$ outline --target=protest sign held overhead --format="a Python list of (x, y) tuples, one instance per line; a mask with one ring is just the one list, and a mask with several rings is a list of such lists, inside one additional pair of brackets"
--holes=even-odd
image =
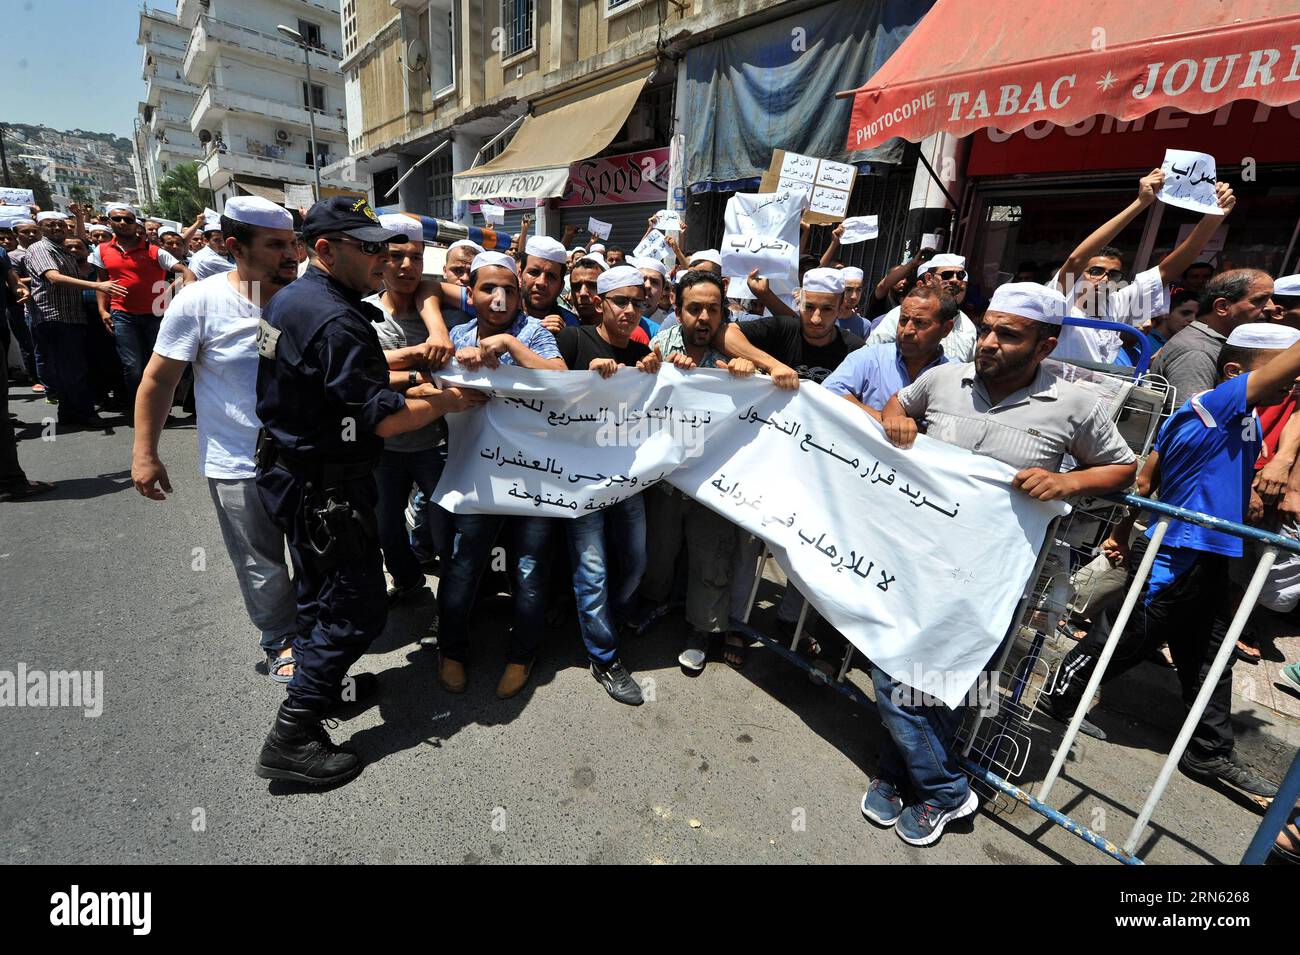
[(504, 225), (506, 210), (502, 206), (490, 203), (482, 203), (480, 206), (480, 211), (487, 223), (493, 225)]
[(1216, 166), (1214, 158), (1208, 154), (1178, 149), (1167, 149), (1161, 167), (1165, 174), (1165, 182), (1156, 197), (1164, 203), (1204, 214), (1223, 214), (1216, 199)]
[(24, 207), (24, 214), (29, 211), (25, 207), (35, 202), (33, 190), (9, 187), (0, 187), (0, 205)]
[(852, 165), (817, 158), (781, 149), (773, 150), (772, 161), (760, 184), (759, 191), (766, 193), (780, 190), (801, 191), (807, 195), (809, 206), (803, 217), (804, 221), (811, 224), (829, 224), (839, 222), (845, 218), (857, 171)]
[(612, 224), (608, 222), (589, 216), (587, 229), (590, 233), (600, 239), (605, 240), (609, 238), (612, 228)]
[(636, 247), (632, 255), (639, 258), (644, 257), (653, 258), (671, 267), (675, 264), (676, 258), (675, 254), (667, 242), (663, 233), (655, 229), (651, 229)]
[(672, 210), (661, 210), (655, 214), (653, 226), (655, 229), (665, 233), (670, 232), (676, 233), (681, 231), (680, 213)]
[(878, 216), (874, 215), (869, 216), (849, 217), (843, 220), (843, 232), (840, 238), (840, 245), (854, 244), (877, 238), (879, 233)]
[(312, 186), (308, 184), (301, 184), (287, 183), (284, 187), (284, 206), (291, 209), (310, 208), (314, 201), (314, 194)]
[(757, 236), (727, 235), (720, 248), (723, 275), (737, 277), (748, 275), (756, 269), (761, 278), (788, 278), (792, 267), (798, 269), (798, 247), (782, 240)]

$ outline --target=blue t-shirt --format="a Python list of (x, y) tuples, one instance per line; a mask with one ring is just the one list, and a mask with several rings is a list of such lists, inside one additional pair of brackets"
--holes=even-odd
[[(520, 313), (511, 326), (502, 333), (512, 335), (542, 359), (561, 358), (555, 338), (538, 320)], [(477, 347), (479, 340), (477, 320), (455, 326), (449, 333), (454, 348)], [(504, 353), (498, 357), (501, 364), (514, 365), (514, 361), (508, 353)]]
[[(850, 395), (874, 410), (881, 411), (892, 396), (913, 382), (895, 342), (864, 346), (850, 353), (843, 361), (822, 383), (827, 390), (839, 395)], [(921, 373), (948, 360), (941, 350), (937, 359), (928, 364)]]
[[(1163, 425), (1154, 448), (1159, 454), (1159, 498), (1164, 503), (1238, 523), (1243, 523), (1261, 444), (1261, 428), (1246, 400), (1247, 374), (1240, 374), (1209, 391), (1192, 396)], [(1171, 521), (1163, 544), (1167, 548), (1183, 548), (1230, 556), (1239, 556), (1244, 552), (1240, 538), (1176, 519)]]
[(870, 333), (872, 326), (868, 320), (859, 314), (855, 313), (844, 318), (837, 319), (836, 324), (842, 329), (858, 336), (865, 340)]
[[(579, 326), (581, 323), (576, 313), (561, 305), (558, 300), (553, 305), (554, 313), (561, 317), (567, 327)], [(476, 318), (477, 314), (469, 295), (469, 289), (463, 287), (461, 291), (461, 310), (470, 316)]]

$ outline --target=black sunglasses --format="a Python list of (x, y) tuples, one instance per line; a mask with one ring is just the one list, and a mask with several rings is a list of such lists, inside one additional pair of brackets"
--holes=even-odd
[(137, 220), (133, 217), (125, 216), (109, 216), (111, 222), (133, 223)]
[(324, 237), (331, 241), (341, 241), (353, 244), (359, 246), (364, 255), (375, 255), (388, 252), (388, 242), (369, 242), (360, 240), (353, 237), (342, 235), (329, 235)]
[(944, 270), (936, 272), (939, 278), (946, 281), (955, 279), (959, 281), (965, 281), (967, 278), (967, 272), (964, 270)]
[(1108, 277), (1112, 281), (1118, 282), (1125, 279), (1125, 274), (1122, 270), (1116, 269), (1106, 269), (1100, 266), (1092, 266), (1085, 269), (1085, 274), (1092, 278)]

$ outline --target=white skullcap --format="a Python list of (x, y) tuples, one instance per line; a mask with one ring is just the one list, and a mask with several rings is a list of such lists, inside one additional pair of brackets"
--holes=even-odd
[(840, 270), (831, 268), (814, 268), (805, 273), (801, 287), (806, 292), (842, 294), (844, 290), (844, 280)]
[(513, 257), (503, 253), (492, 251), (484, 251), (476, 255), (471, 264), (470, 269), (472, 273), (483, 267), (500, 267), (509, 270), (513, 275), (518, 276), (516, 263)]
[(1246, 349), (1279, 350), (1287, 349), (1300, 339), (1300, 330), (1275, 322), (1257, 322), (1240, 325), (1231, 332), (1227, 340), (1227, 345)]
[(840, 269), (841, 275), (845, 282), (852, 281), (862, 281), (864, 278), (864, 273), (862, 269), (855, 267), (845, 267)]
[(721, 255), (717, 249), (704, 249), (693, 253), (689, 258), (688, 263), (693, 264), (696, 262), (706, 261), (721, 267)]
[(10, 220), (13, 228), (16, 228), (21, 225), (37, 225), (36, 220), (25, 217), (20, 217)]
[[(101, 223), (91, 223), (86, 226), (87, 232), (101, 232), (112, 233), (112, 229), (108, 226)], [(175, 231), (174, 229), (170, 231)]]
[(632, 257), (627, 261), (638, 269), (649, 270), (653, 270), (666, 277), (668, 273), (667, 266), (659, 259), (652, 257)]
[(36, 223), (52, 220), (67, 220), (68, 216), (63, 213), (55, 211), (44, 211), (37, 213)]
[[(285, 208), (265, 198), (258, 196), (237, 196), (227, 200), (224, 206), (223, 215), (231, 220), (262, 228), (293, 231), (293, 215)], [(219, 216), (214, 224), (205, 220), (204, 230), (221, 229)]]
[(1280, 296), (1300, 296), (1300, 274), (1278, 277), (1274, 283), (1274, 294)]
[[(172, 226), (164, 225), (159, 228), (156, 235), (161, 238), (163, 235), (170, 234), (180, 235), (179, 230)], [(97, 227), (87, 227), (92, 231)]]
[(571, 249), (569, 254), (571, 255), (579, 253), (587, 253), (587, 248), (580, 246)]
[(621, 265), (609, 269), (601, 274), (597, 281), (597, 292), (602, 295), (619, 288), (630, 287), (641, 288), (643, 279), (638, 268), (627, 265)]
[(126, 212), (135, 215), (135, 211), (129, 204), (114, 202), (106, 205), (105, 210), (105, 214), (111, 214), (115, 212)]
[(421, 223), (407, 215), (391, 213), (378, 216), (381, 226), (392, 231), (401, 233), (407, 241), (423, 244), (424, 238), (423, 227)]
[(987, 307), (988, 312), (999, 312), (1054, 325), (1061, 325), (1069, 310), (1069, 302), (1060, 292), (1037, 283), (1022, 282), (1004, 284), (996, 289)]
[(574, 262), (573, 267), (596, 267), (603, 272), (609, 269), (609, 265), (599, 253), (593, 253), (584, 255)]
[(962, 256), (949, 253), (941, 253), (935, 255), (916, 270), (918, 276), (930, 270), (943, 267), (965, 269), (967, 260)]
[(588, 250), (591, 253), (604, 253), (606, 250), (606, 246), (601, 243), (593, 243)]
[(468, 239), (463, 239), (453, 242), (448, 248), (448, 252), (460, 248), (468, 248), (473, 250), (476, 255), (485, 251), (481, 245)]
[(17, 220), (6, 217), (0, 217), (0, 230), (12, 230), (14, 224)]
[(532, 256), (560, 264), (567, 264), (567, 254), (562, 244), (558, 241), (547, 236), (529, 236), (525, 246), (525, 256)]

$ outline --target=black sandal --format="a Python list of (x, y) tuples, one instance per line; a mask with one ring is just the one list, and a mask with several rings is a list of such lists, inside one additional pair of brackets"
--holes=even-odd
[[(734, 669), (740, 670), (746, 662), (749, 645), (744, 636), (734, 631), (728, 631), (724, 637), (722, 649), (723, 660)], [(728, 638), (736, 638), (741, 643), (731, 643)]]

